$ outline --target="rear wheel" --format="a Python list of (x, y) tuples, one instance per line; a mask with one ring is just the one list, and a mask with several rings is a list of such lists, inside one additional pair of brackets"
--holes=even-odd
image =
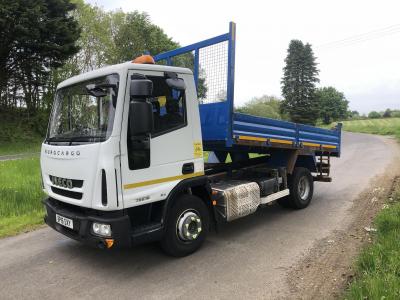
[(162, 249), (171, 256), (180, 257), (188, 255), (200, 248), (204, 241), (209, 230), (209, 213), (207, 208), (202, 199), (192, 195), (181, 195), (176, 201), (171, 210), (167, 221), (165, 234), (161, 242)]
[(311, 201), (313, 194), (313, 178), (310, 171), (305, 168), (296, 168), (293, 173), (288, 179), (288, 183), (290, 192), (289, 196), (281, 199), (277, 202), (282, 206), (287, 207), (298, 209), (302, 209), (308, 206)]

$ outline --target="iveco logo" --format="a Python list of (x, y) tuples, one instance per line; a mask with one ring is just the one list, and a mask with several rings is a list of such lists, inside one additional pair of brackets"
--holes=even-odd
[(80, 152), (78, 149), (78, 151), (60, 150), (44, 149), (45, 154), (52, 156), (65, 157), (78, 157), (80, 156)]
[(53, 184), (54, 185), (62, 187), (71, 189), (73, 188), (73, 184), (71, 179), (69, 179), (63, 178), (52, 176), (50, 178)]

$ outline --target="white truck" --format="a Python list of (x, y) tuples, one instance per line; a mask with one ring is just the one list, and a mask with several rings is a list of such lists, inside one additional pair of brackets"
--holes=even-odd
[[(148, 54), (133, 61), (106, 67), (73, 77), (58, 85), (47, 133), (41, 152), (41, 167), (43, 187), (48, 197), (43, 201), (46, 209), (45, 223), (68, 237), (102, 248), (127, 247), (150, 241), (160, 241), (164, 251), (173, 256), (186, 256), (201, 246), (211, 227), (251, 214), (261, 205), (277, 200), (283, 205), (298, 208), (305, 208), (311, 201), (314, 181), (329, 181), (330, 156), (340, 156), (340, 127), (329, 130), (304, 125), (234, 113), (233, 102), (235, 27), (231, 22), (229, 33), (204, 41), (155, 56), (156, 64)], [(172, 66), (175, 62), (188, 65), (191, 69)], [(208, 151), (209, 157), (206, 163), (203, 151)]]

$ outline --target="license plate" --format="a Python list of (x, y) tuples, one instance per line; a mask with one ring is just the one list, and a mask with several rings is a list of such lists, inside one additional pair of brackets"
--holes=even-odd
[(71, 229), (73, 229), (73, 220), (60, 215), (56, 214), (56, 222), (62, 225), (63, 226), (67, 227)]

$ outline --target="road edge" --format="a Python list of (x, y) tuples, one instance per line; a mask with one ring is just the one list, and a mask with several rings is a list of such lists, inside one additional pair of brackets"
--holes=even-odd
[(394, 150), (396, 152), (393, 159), (384, 173), (376, 176), (370, 180), (370, 187), (359, 194), (353, 201), (346, 218), (347, 223), (344, 229), (333, 231), (328, 237), (318, 240), (314, 244), (300, 260), (299, 262), (290, 269), (286, 275), (286, 283), (289, 289), (285, 299), (336, 299), (341, 297), (354, 276), (354, 262), (361, 250), (368, 244), (372, 242), (370, 229), (376, 215), (381, 211), (388, 197), (393, 191), (396, 181), (400, 180), (400, 149), (399, 144), (395, 141)]

